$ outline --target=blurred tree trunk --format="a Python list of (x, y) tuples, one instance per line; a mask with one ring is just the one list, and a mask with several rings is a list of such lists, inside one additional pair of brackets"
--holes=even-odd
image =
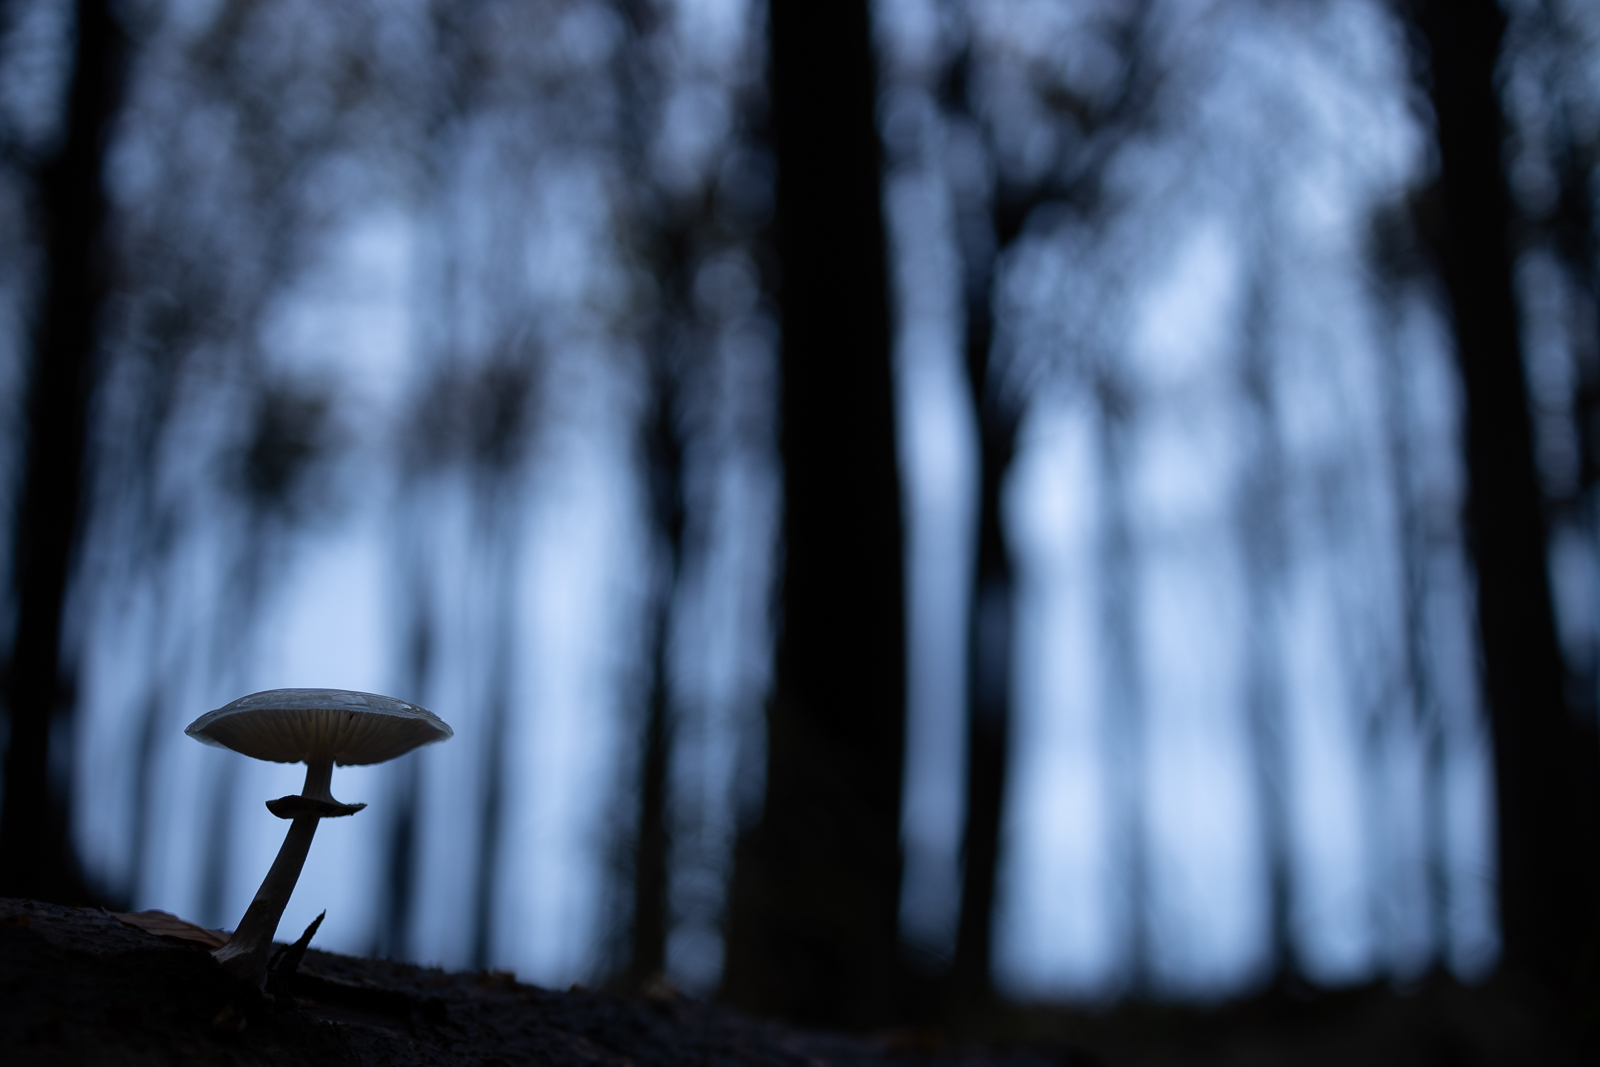
[[(1600, 244), (1592, 188), (1593, 177), (1600, 171), (1600, 139), (1580, 134), (1573, 100), (1557, 97), (1547, 105), (1555, 117), (1552, 155), (1560, 189), (1553, 208), (1543, 224), (1576, 297), (1575, 306), (1568, 311), (1572, 360), (1576, 375), (1571, 398), (1571, 419), (1577, 435), (1579, 463), (1577, 484), (1561, 504), (1567, 520), (1584, 531), (1595, 551), (1600, 551)], [(1584, 664), (1568, 664), (1568, 703), (1588, 716), (1600, 715), (1600, 644), (1598, 640)], [(1547, 25), (1543, 33), (1554, 37), (1562, 33), (1561, 25)], [(1553, 14), (1547, 6), (1542, 13), (1547, 19)]]
[(776, 154), (781, 316), (781, 448), (785, 479), (782, 604), (774, 693), (768, 709), (768, 765), (764, 812), (758, 826), (739, 843), (723, 994), (738, 1005), (814, 1024), (860, 1027), (882, 1022), (893, 1013), (898, 974), (899, 827), (904, 691), (902, 543), (895, 441), (885, 238), (880, 201), (881, 151), (874, 123), (876, 83), (868, 7), (864, 0), (771, 0), (770, 23), (772, 116)]
[(1247, 611), (1246, 717), (1251, 765), (1261, 816), (1262, 846), (1267, 879), (1267, 974), (1274, 982), (1291, 983), (1299, 976), (1292, 935), (1291, 896), (1291, 828), (1288, 817), (1287, 758), (1285, 739), (1281, 596), (1289, 566), (1289, 544), (1284, 518), (1287, 477), (1270, 333), (1273, 234), (1269, 224), (1257, 227), (1243, 310), (1239, 387), (1244, 403), (1243, 425), (1249, 450), (1244, 491), (1240, 494), (1237, 532), (1243, 548)]
[(968, 733), (967, 824), (963, 842), (962, 897), (952, 974), (958, 996), (986, 999), (991, 991), (993, 913), (1002, 821), (1011, 708), (1011, 667), (1013, 656), (1014, 589), (1012, 567), (1004, 535), (1002, 508), (1005, 477), (1014, 454), (1017, 421), (1014, 410), (1003, 410), (990, 391), (978, 392), (987, 378), (988, 350), (969, 346), (968, 357), (975, 395), (979, 396), (980, 474), (978, 545), (968, 629)]
[(45, 269), (27, 384), (22, 474), (13, 539), (12, 583), (17, 622), (3, 686), (9, 722), (0, 826), (0, 895), (68, 902), (87, 898), (70, 844), (65, 775), (51, 768), (69, 766), (70, 753), (51, 749), (64, 744), (72, 703), (72, 685), (61, 663), (62, 618), (86, 488), (86, 448), (99, 316), (110, 285), (103, 241), (109, 209), (103, 181), (107, 141), (122, 99), (125, 35), (106, 0), (79, 0), (76, 6), (76, 38), (67, 112), (59, 150), (37, 176)]
[(1465, 402), (1469, 540), (1477, 564), (1479, 617), (1487, 700), (1494, 738), (1498, 812), (1501, 920), (1506, 967), (1564, 985), (1591, 981), (1596, 881), (1596, 809), (1600, 765), (1592, 723), (1579, 724), (1567, 707), (1546, 567), (1546, 527), (1521, 354), (1518, 311), (1513, 282), (1512, 206), (1502, 160), (1505, 125), (1495, 79), (1506, 18), (1494, 0), (1413, 0), (1408, 12), (1426, 50), (1428, 86), (1437, 120), (1442, 211), (1436, 248), (1452, 310)]
[[(652, 610), (649, 690), (641, 746), (638, 819), (633, 859), (633, 894), (627, 984), (639, 989), (665, 972), (669, 922), (670, 798), (668, 784), (673, 739), (671, 651), (673, 613), (681, 578), (686, 507), (683, 480), (684, 444), (679, 431), (679, 385), (671, 354), (673, 318), (659, 324), (650, 359), (654, 408), (644, 434), (652, 530), (659, 547), (659, 576)], [(679, 285), (685, 272), (681, 254), (668, 257), (678, 267), (668, 278), (670, 285)], [(664, 243), (676, 252), (682, 243), (669, 237)]]
[(663, 7), (652, 0), (618, 0), (616, 8), (629, 32), (627, 47), (618, 50), (615, 71), (622, 93), (622, 153), (639, 199), (634, 206), (635, 250), (660, 284), (658, 301), (642, 334), (651, 402), (640, 433), (654, 582), (648, 609), (648, 685), (638, 749), (636, 821), (623, 865), (632, 889), (618, 978), (625, 989), (641, 990), (664, 974), (670, 925), (671, 814), (670, 775), (674, 735), (672, 668), (673, 618), (682, 578), (686, 513), (682, 398), (685, 344), (693, 314), (689, 253), (694, 225), (701, 220), (689, 212), (676, 211), (656, 183), (649, 153), (661, 87), (654, 60), (664, 19)]
[[(1011, 712), (1011, 668), (1013, 656), (1014, 580), (1003, 520), (1003, 491), (1014, 453), (1021, 411), (1014, 398), (1002, 394), (991, 373), (995, 333), (993, 291), (996, 260), (1015, 242), (1040, 197), (1004, 187), (992, 198), (986, 223), (993, 238), (964, 251), (965, 361), (978, 429), (980, 483), (976, 557), (968, 620), (968, 716), (967, 823), (963, 841), (962, 894), (952, 975), (952, 993), (960, 1000), (986, 1000), (992, 993), (993, 912), (1002, 823)], [(951, 96), (966, 108), (964, 69)]]
[(1015, 590), (1013, 566), (1005, 536), (1003, 497), (1028, 399), (1005, 387), (993, 370), (998, 333), (994, 305), (997, 267), (1020, 240), (1036, 211), (1049, 203), (1087, 217), (1099, 209), (1101, 182), (1119, 144), (1147, 119), (1159, 82), (1144, 51), (1152, 4), (1142, 0), (1119, 11), (1121, 76), (1117, 91), (1097, 106), (1082, 100), (1056, 99), (1053, 103), (1072, 113), (1073, 127), (1083, 126), (1089, 148), (1077, 143), (1041, 175), (1021, 180), (1007, 173), (971, 93), (977, 61), (971, 41), (948, 68), (939, 91), (944, 109), (983, 134), (995, 184), (959, 207), (962, 217), (956, 227), (962, 254), (965, 322), (964, 358), (978, 432), (979, 476), (977, 545), (968, 619), (968, 750), (961, 903), (949, 992), (957, 1003), (991, 998), (994, 911), (1002, 832), (1012, 716), (1011, 670), (1014, 656)]

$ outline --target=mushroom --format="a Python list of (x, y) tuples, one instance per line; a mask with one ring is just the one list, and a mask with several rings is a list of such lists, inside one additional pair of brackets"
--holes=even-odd
[(353, 691), (322, 689), (281, 689), (254, 693), (201, 716), (187, 727), (185, 733), (207, 744), (228, 748), (252, 758), (285, 763), (306, 762), (307, 771), (302, 793), (265, 802), (274, 816), (292, 821), (284, 843), (246, 913), (228, 942), (212, 954), (233, 975), (258, 985), (263, 981), (275, 931), (301, 870), (320, 819), (352, 815), (367, 805), (341, 803), (330, 794), (332, 765), (364, 765), (388, 761), (417, 747), (452, 737), (452, 728), (426, 709), (388, 697)]

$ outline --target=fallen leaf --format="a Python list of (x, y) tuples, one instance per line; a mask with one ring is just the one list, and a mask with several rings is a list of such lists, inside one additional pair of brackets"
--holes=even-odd
[(136, 913), (109, 913), (114, 918), (123, 923), (157, 935), (199, 943), (215, 949), (227, 943), (230, 935), (193, 924), (161, 910), (147, 910)]

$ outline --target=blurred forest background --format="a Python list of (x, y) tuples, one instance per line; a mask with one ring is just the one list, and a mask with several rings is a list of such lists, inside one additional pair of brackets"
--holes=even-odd
[(193, 744), (183, 725), (245, 692), (291, 685), (367, 689), (422, 703), (454, 725), (455, 740), (385, 766), (340, 771), (339, 796), (372, 806), (323, 828), (280, 933), (327, 909), (319, 946), (451, 966), (504, 968), (541, 985), (653, 981), (808, 1022), (857, 1027), (914, 1017), (942, 997), (1097, 1003), (1132, 996), (1212, 1001), (1284, 983), (1475, 981), (1506, 965), (1570, 990), (1595, 987), (1600, 803), (1600, 8), (1572, 0), (586, 0), (9, 0), (0, 7), (0, 473), (7, 511), (1, 894), (165, 909), (212, 927), (235, 923), (281, 833), (260, 801), (299, 788), (295, 771)]

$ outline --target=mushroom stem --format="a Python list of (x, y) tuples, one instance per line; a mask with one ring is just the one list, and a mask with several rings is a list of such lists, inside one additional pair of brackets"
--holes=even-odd
[[(275, 932), (308, 854), (320, 817), (309, 815), (294, 818), (279, 853), (234, 933), (226, 944), (213, 952), (213, 957), (238, 979), (260, 986), (264, 978)], [(332, 801), (330, 790), (332, 760), (309, 763), (302, 795), (316, 799)]]
[(314, 815), (294, 819), (276, 858), (240, 923), (226, 944), (213, 952), (213, 957), (238, 979), (257, 985), (263, 980), (276, 929), (303, 866), (320, 819)]
[(302, 790), (302, 795), (309, 798), (338, 803), (331, 795), (331, 775), (333, 767), (333, 760), (308, 762), (305, 781)]

